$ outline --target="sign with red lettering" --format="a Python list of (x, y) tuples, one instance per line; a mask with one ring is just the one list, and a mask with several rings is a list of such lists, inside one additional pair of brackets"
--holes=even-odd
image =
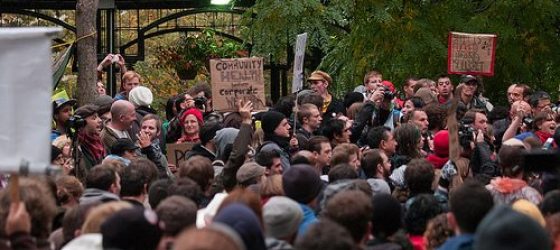
[(237, 111), (236, 102), (241, 99), (251, 101), (253, 104), (254, 111), (261, 111), (266, 110), (265, 89), (263, 71), (263, 58), (252, 57), (250, 58), (243, 58), (221, 59), (210, 60), (212, 93), (213, 106), (215, 110), (226, 112)]
[(448, 74), (465, 74), (490, 76), (494, 75), (494, 70), (497, 36), (494, 34), (477, 34), (454, 32), (450, 32), (448, 39)]

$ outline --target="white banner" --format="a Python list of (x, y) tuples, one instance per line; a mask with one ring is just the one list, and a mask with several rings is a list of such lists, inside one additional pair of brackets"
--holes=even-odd
[(293, 72), (292, 89), (292, 93), (295, 93), (303, 88), (303, 67), (306, 48), (307, 34), (308, 33), (298, 34), (295, 48), (295, 52)]
[(18, 172), (22, 166), (27, 166), (30, 173), (44, 173), (50, 165), (50, 136), (52, 116), (52, 106), (51, 102), (52, 86), (51, 36), (60, 32), (61, 28), (0, 28), (0, 115), (3, 119), (0, 123), (0, 172)]

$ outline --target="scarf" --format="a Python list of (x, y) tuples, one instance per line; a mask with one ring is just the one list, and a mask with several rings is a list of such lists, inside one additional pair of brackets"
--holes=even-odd
[(105, 149), (98, 134), (93, 135), (89, 135), (83, 130), (82, 130), (78, 132), (78, 141), (82, 147), (83, 147), (91, 153), (95, 161), (96, 162), (100, 162), (103, 158), (105, 155)]
[(544, 132), (544, 131), (539, 130), (534, 132), (535, 136), (539, 138), (541, 142), (541, 143), (545, 143), (547, 139), (553, 136), (551, 133)]
[(289, 152), (290, 146), (290, 138), (288, 137), (282, 137), (278, 136), (275, 134), (265, 134), (264, 139), (264, 141), (270, 141), (274, 142), (279, 145), (279, 147), (283, 149), (284, 151)]

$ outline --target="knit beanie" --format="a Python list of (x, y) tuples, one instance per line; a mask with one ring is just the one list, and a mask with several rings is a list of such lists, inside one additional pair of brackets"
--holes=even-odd
[(202, 124), (203, 124), (203, 118), (202, 114), (199, 109), (193, 108), (191, 108), (183, 112), (179, 121), (181, 126), (183, 126), (185, 118), (189, 115), (194, 115), (199, 123)]
[(507, 206), (497, 206), (491, 210), (481, 222), (477, 228), (474, 242), (473, 249), (484, 250), (499, 250), (544, 249), (552, 249), (549, 236), (545, 229), (534, 220), (524, 214), (518, 212)]
[(200, 128), (199, 135), (201, 142), (201, 144), (205, 144), (211, 140), (216, 136), (216, 132), (222, 128), (221, 124), (217, 123), (206, 123), (205, 125)]
[(283, 188), (286, 196), (300, 203), (305, 204), (309, 203), (318, 196), (323, 187), (323, 184), (318, 173), (314, 169), (312, 166), (305, 164), (297, 164), (292, 166), (285, 171), (282, 177)]
[(268, 111), (262, 115), (261, 122), (262, 128), (265, 134), (274, 134), (274, 130), (279, 126), (283, 119), (286, 119), (285, 115), (279, 112), (275, 111)]
[(153, 100), (153, 96), (151, 90), (148, 88), (143, 86), (139, 86), (132, 89), (129, 94), (129, 101), (136, 107), (142, 107), (140, 106), (148, 107), (152, 104)]
[(279, 239), (292, 235), (297, 232), (300, 224), (303, 218), (303, 213), (299, 204), (289, 198), (281, 196), (276, 196), (269, 199), (267, 203), (263, 207), (263, 218), (266, 234), (271, 237)]
[(441, 130), (434, 135), (433, 143), (434, 145), (434, 153), (439, 156), (442, 157), (448, 157), (449, 153), (449, 134), (447, 130)]

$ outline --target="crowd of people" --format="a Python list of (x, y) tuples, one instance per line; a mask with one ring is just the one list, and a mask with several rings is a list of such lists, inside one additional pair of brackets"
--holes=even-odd
[[(105, 94), (103, 84), (98, 85), (99, 96), (93, 102), (76, 107), (76, 100), (61, 98), (53, 101), (52, 163), (62, 170), (60, 175), (19, 178), (20, 202), (11, 202), (8, 176), (3, 176), (0, 188), (0, 249), (233, 249), (237, 250), (292, 249), (416, 249), (560, 249), (560, 177), (554, 165), (560, 166), (554, 154), (560, 142), (559, 117), (549, 93), (532, 90), (527, 84), (512, 84), (507, 90), (508, 107), (495, 106), (485, 97), (482, 78), (465, 74), (455, 84), (447, 74), (432, 79), (409, 77), (398, 89), (376, 69), (365, 74), (363, 83), (340, 99), (328, 90), (334, 83), (329, 73), (317, 70), (307, 77), (308, 89), (283, 97), (265, 111), (255, 111), (250, 101), (238, 100), (236, 113), (213, 110), (211, 87), (205, 82), (168, 99), (165, 112), (152, 109), (153, 95), (136, 72), (126, 70), (121, 56), (109, 54), (98, 67), (99, 73), (113, 61), (121, 62), (121, 90), (114, 98)], [(194, 146), (177, 165), (167, 160), (167, 145), (186, 143)], [(525, 160), (538, 151), (537, 161)], [(539, 166), (546, 161), (550, 167)]]

